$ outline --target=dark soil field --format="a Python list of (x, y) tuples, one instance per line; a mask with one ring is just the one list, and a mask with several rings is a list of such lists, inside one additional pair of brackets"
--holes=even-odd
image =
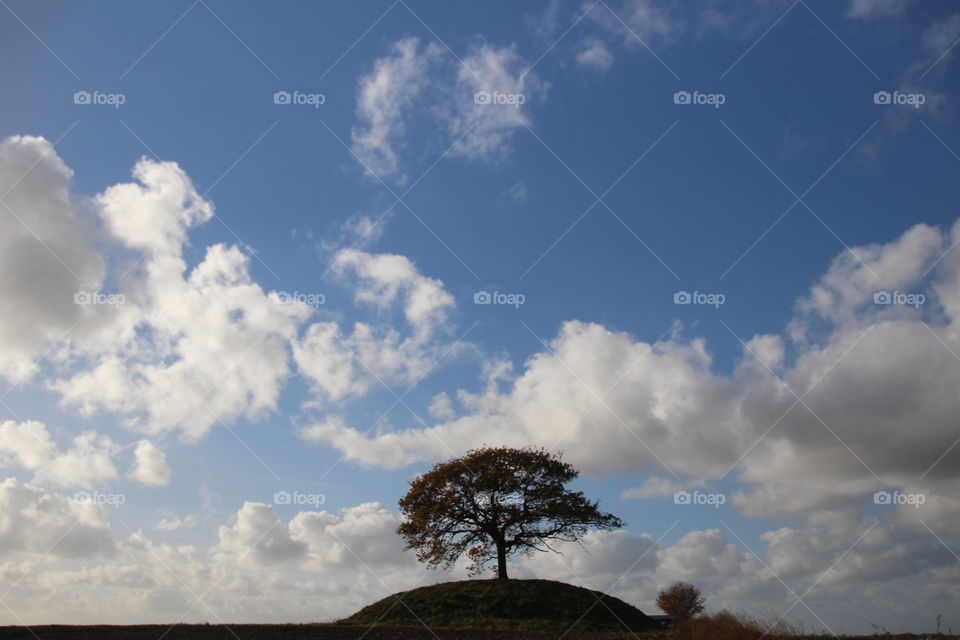
[[(424, 628), (357, 627), (338, 625), (176, 625), (94, 626), (74, 626), (0, 627), (0, 640), (161, 640), (281, 640), (511, 640), (556, 640), (559, 634), (542, 634), (508, 631), (492, 631), (436, 630), (431, 632)], [(631, 634), (602, 633), (591, 636), (575, 636), (580, 640), (591, 638), (617, 640), (637, 637)], [(665, 640), (666, 636), (641, 634), (642, 640)]]
[[(226, 625), (182, 625), (82, 626), (51, 625), (30, 627), (0, 627), (0, 640), (161, 640), (342, 640), (558, 640), (559, 634), (542, 634), (526, 632), (479, 630), (474, 631), (438, 629), (432, 632), (424, 628), (357, 627), (340, 625), (316, 624), (265, 625), (249, 624)], [(669, 640), (669, 635), (663, 632), (635, 633), (597, 633), (564, 637), (579, 640)], [(931, 634), (880, 634), (868, 636), (843, 636), (844, 640), (960, 640), (960, 636)], [(833, 636), (798, 636), (797, 640), (828, 638)]]

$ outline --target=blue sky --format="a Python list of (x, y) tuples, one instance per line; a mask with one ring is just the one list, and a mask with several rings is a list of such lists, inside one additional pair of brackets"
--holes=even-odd
[[(0, 9), (4, 117), (0, 118), (3, 248), (0, 464), (9, 501), (23, 512), (0, 536), (5, 622), (316, 620), (341, 616), (374, 597), (452, 575), (427, 573), (402, 551), (393, 531), (405, 482), (434, 463), (483, 444), (538, 445), (560, 452), (585, 472), (578, 484), (629, 523), (626, 531), (595, 535), (565, 556), (518, 560), (516, 571), (610, 590), (649, 611), (658, 588), (680, 578), (702, 585), (710, 607), (781, 613), (836, 632), (867, 631), (871, 622), (923, 631), (958, 595), (956, 383), (959, 379), (957, 193), (956, 48), (960, 19), (951, 3), (914, 0), (660, 3), (654, 0), (457, 4), (435, 2), (299, 3), (7, 2)], [(275, 504), (281, 490), (324, 496), (322, 506)], [(722, 507), (675, 504), (681, 490), (723, 497)], [(923, 497), (922, 506), (876, 504), (875, 491)], [(71, 589), (85, 596), (54, 615), (43, 603)], [(123, 304), (73, 304), (76, 294), (122, 295)], [(119, 507), (77, 502), (77, 493), (123, 497)], [(266, 570), (275, 595), (239, 588)], [(53, 505), (55, 524), (30, 517), (32, 503)], [(31, 534), (40, 525), (64, 535), (61, 543)], [(479, 292), (503, 294), (491, 304), (475, 304)], [(111, 599), (130, 602), (123, 612), (108, 610)]]

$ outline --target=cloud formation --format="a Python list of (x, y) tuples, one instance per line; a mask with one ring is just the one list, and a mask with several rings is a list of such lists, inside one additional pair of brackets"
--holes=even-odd
[(72, 172), (57, 155), (50, 143), (41, 137), (14, 136), (0, 141), (0, 294), (6, 311), (0, 315), (0, 375), (13, 383), (25, 381), (37, 371), (35, 359), (45, 355), (52, 344), (68, 337), (72, 331), (82, 332), (87, 326), (86, 317), (93, 315), (92, 310), (74, 303), (75, 296), (82, 292), (97, 291), (103, 279), (105, 267), (102, 258), (92, 246), (93, 240), (89, 220), (81, 216), (69, 193)]
[(111, 553), (114, 547), (104, 506), (91, 503), (80, 503), (57, 494), (52, 494), (31, 485), (19, 483), (15, 478), (8, 478), (0, 484), (0, 502), (3, 506), (4, 517), (0, 521), (0, 556), (18, 555), (28, 557), (75, 558)]
[(417, 107), (417, 101), (428, 85), (430, 68), (441, 56), (441, 48), (432, 42), (422, 47), (418, 38), (407, 38), (393, 43), (390, 53), (376, 61), (371, 72), (360, 80), (356, 112), (361, 123), (354, 127), (351, 134), (354, 152), (372, 173), (379, 175), (392, 175), (400, 170), (400, 162), (395, 148), (404, 144), (403, 135), (411, 116), (410, 111)]
[(451, 156), (480, 161), (503, 160), (509, 153), (513, 136), (517, 129), (532, 125), (529, 111), (533, 102), (542, 98), (545, 89), (513, 47), (499, 47), (486, 43), (475, 45), (457, 60), (433, 41), (423, 45), (416, 37), (395, 41), (388, 54), (374, 62), (372, 70), (360, 80), (356, 111), (359, 123), (351, 131), (353, 152), (369, 172), (380, 178), (391, 178), (402, 184), (407, 181), (402, 151), (409, 148), (410, 129), (415, 125), (429, 134), (415, 137), (434, 140)]
[(848, 15), (853, 18), (864, 19), (872, 19), (880, 17), (893, 17), (901, 14), (908, 5), (911, 0), (851, 0)]
[(56, 487), (77, 487), (91, 489), (117, 477), (117, 471), (112, 460), (117, 448), (110, 439), (91, 431), (84, 432), (74, 438), (71, 447), (63, 452), (58, 449), (44, 424), (36, 421), (22, 422), (6, 421), (0, 424), (0, 454), (5, 454), (10, 464), (4, 464), (0, 457), (0, 466), (18, 466), (34, 472), (34, 481), (48, 483)]
[(960, 382), (956, 353), (960, 351), (960, 258), (946, 250), (960, 240), (960, 224), (946, 231), (919, 224), (887, 244), (856, 247), (839, 255), (809, 293), (797, 302), (796, 313), (781, 335), (743, 336), (742, 356), (729, 375), (714, 371), (707, 343), (678, 329), (654, 345), (594, 323), (567, 321), (543, 351), (532, 356), (504, 390), (493, 384), (480, 394), (461, 389), (456, 396), (456, 416), (433, 424), (366, 435), (339, 422), (314, 433), (357, 462), (389, 468), (446, 457), (450, 452), (490, 444), (521, 446), (531, 443), (566, 452), (569, 461), (592, 473), (629, 469), (686, 482), (707, 481), (733, 475), (745, 485), (734, 496), (734, 504), (749, 516), (793, 515), (868, 501), (875, 490), (919, 482), (931, 496), (948, 496), (960, 480), (960, 454), (952, 447), (960, 401), (952, 391)]
[(449, 314), (455, 306), (453, 298), (439, 280), (423, 276), (408, 257), (392, 254), (373, 254), (353, 249), (343, 249), (334, 256), (331, 268), (334, 275), (351, 284), (357, 304), (371, 307), (382, 314), (399, 307), (406, 329), (402, 331), (390, 324), (375, 325), (357, 321), (348, 334), (335, 321), (317, 322), (308, 326), (302, 337), (293, 341), (293, 355), (299, 370), (311, 382), (316, 398), (315, 405), (363, 395), (373, 387), (382, 383), (411, 385), (427, 374), (446, 355), (452, 355), (459, 345), (449, 344)]
[(250, 278), (248, 258), (236, 247), (219, 244), (209, 246), (202, 261), (190, 269), (182, 255), (188, 229), (211, 218), (213, 206), (201, 198), (184, 172), (175, 164), (142, 159), (133, 170), (137, 182), (114, 185), (94, 199), (99, 213), (117, 245), (115, 251), (135, 251), (134, 266), (122, 275), (124, 301), (112, 318), (103, 320), (102, 338), (74, 344), (73, 372), (49, 383), (62, 397), (62, 404), (87, 416), (103, 411), (127, 415), (129, 426), (154, 435), (177, 429), (186, 439), (198, 440), (219, 422), (228, 422), (240, 416), (255, 417), (275, 407), (282, 383), (289, 370), (289, 342), (312, 309), (302, 303), (281, 304), (275, 293), (266, 293)]
[(135, 465), (128, 477), (132, 480), (150, 486), (163, 486), (169, 484), (171, 472), (167, 464), (165, 454), (154, 444), (147, 440), (142, 440), (137, 443), (135, 450)]
[[(213, 547), (170, 546), (135, 531), (124, 539), (112, 539), (103, 506), (79, 503), (9, 479), (0, 485), (0, 500), (12, 515), (0, 532), (0, 587), (18, 584), (6, 599), (28, 624), (41, 621), (74, 622), (123, 622), (180, 619), (187, 621), (306, 621), (344, 616), (375, 599), (431, 581), (464, 578), (466, 569), (460, 565), (448, 572), (424, 572), (394, 532), (400, 517), (377, 503), (363, 503), (334, 512), (300, 511), (282, 519), (269, 504), (247, 502), (221, 527)], [(803, 526), (777, 528), (762, 533), (757, 549), (743, 549), (737, 531), (714, 528), (691, 530), (668, 545), (656, 539), (666, 532), (634, 533), (622, 530), (587, 533), (579, 543), (557, 543), (559, 554), (539, 553), (513, 558), (513, 575), (561, 580), (609, 592), (652, 612), (657, 589), (676, 580), (694, 580), (704, 590), (710, 609), (753, 603), (754, 612), (782, 612), (795, 603), (795, 594), (810, 590), (791, 616), (841, 632), (850, 606), (860, 607), (878, 623), (911, 616), (924, 621), (956, 596), (960, 564), (932, 535), (917, 536), (910, 527), (842, 512), (824, 512)], [(907, 584), (924, 596), (907, 611), (895, 588)], [(82, 567), (60, 567), (54, 560), (83, 559)], [(62, 607), (49, 606), (70, 592)], [(858, 588), (865, 583), (872, 585), (868, 594)]]

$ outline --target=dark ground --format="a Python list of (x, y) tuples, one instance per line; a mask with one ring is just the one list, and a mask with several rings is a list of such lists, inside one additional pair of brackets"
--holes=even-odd
[[(0, 627), (0, 640), (149, 640), (226, 640), (361, 640), (480, 640), (556, 640), (557, 636), (503, 631), (482, 631), (438, 630), (431, 632), (424, 628), (369, 628), (332, 625), (179, 625), (172, 627), (167, 625), (101, 626), (63, 626), (59, 625), (30, 627)], [(629, 634), (608, 634), (576, 637), (580, 640), (591, 638), (610, 640), (635, 637)], [(659, 636), (643, 635), (642, 640), (661, 640)]]
[[(333, 625), (271, 625), (239, 624), (235, 625), (184, 625), (80, 626), (51, 625), (30, 627), (0, 627), (0, 640), (161, 640), (307, 640), (487, 640), (557, 640), (558, 634), (548, 635), (508, 631), (482, 631), (438, 630), (431, 632), (423, 628), (370, 628)], [(960, 636), (929, 634), (891, 634), (893, 635), (843, 636), (844, 640), (960, 640)], [(576, 640), (637, 640), (667, 640), (668, 636), (661, 633), (642, 633), (637, 635), (621, 633), (576, 636)], [(829, 636), (807, 636), (811, 638), (825, 638)]]
[(450, 629), (529, 631), (541, 634), (553, 633), (555, 638), (575, 630), (581, 635), (600, 632), (638, 632), (661, 631), (661, 626), (635, 607), (610, 595), (561, 582), (537, 579), (481, 579), (444, 582), (394, 594), (365, 607), (340, 622), (358, 626), (380, 625), (387, 627)]

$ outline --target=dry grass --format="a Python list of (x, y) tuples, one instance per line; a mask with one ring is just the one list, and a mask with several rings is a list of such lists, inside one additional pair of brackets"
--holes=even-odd
[(782, 619), (764, 620), (741, 614), (736, 614), (723, 610), (716, 613), (678, 622), (671, 631), (671, 640), (783, 640), (798, 635), (798, 630), (793, 626)]

